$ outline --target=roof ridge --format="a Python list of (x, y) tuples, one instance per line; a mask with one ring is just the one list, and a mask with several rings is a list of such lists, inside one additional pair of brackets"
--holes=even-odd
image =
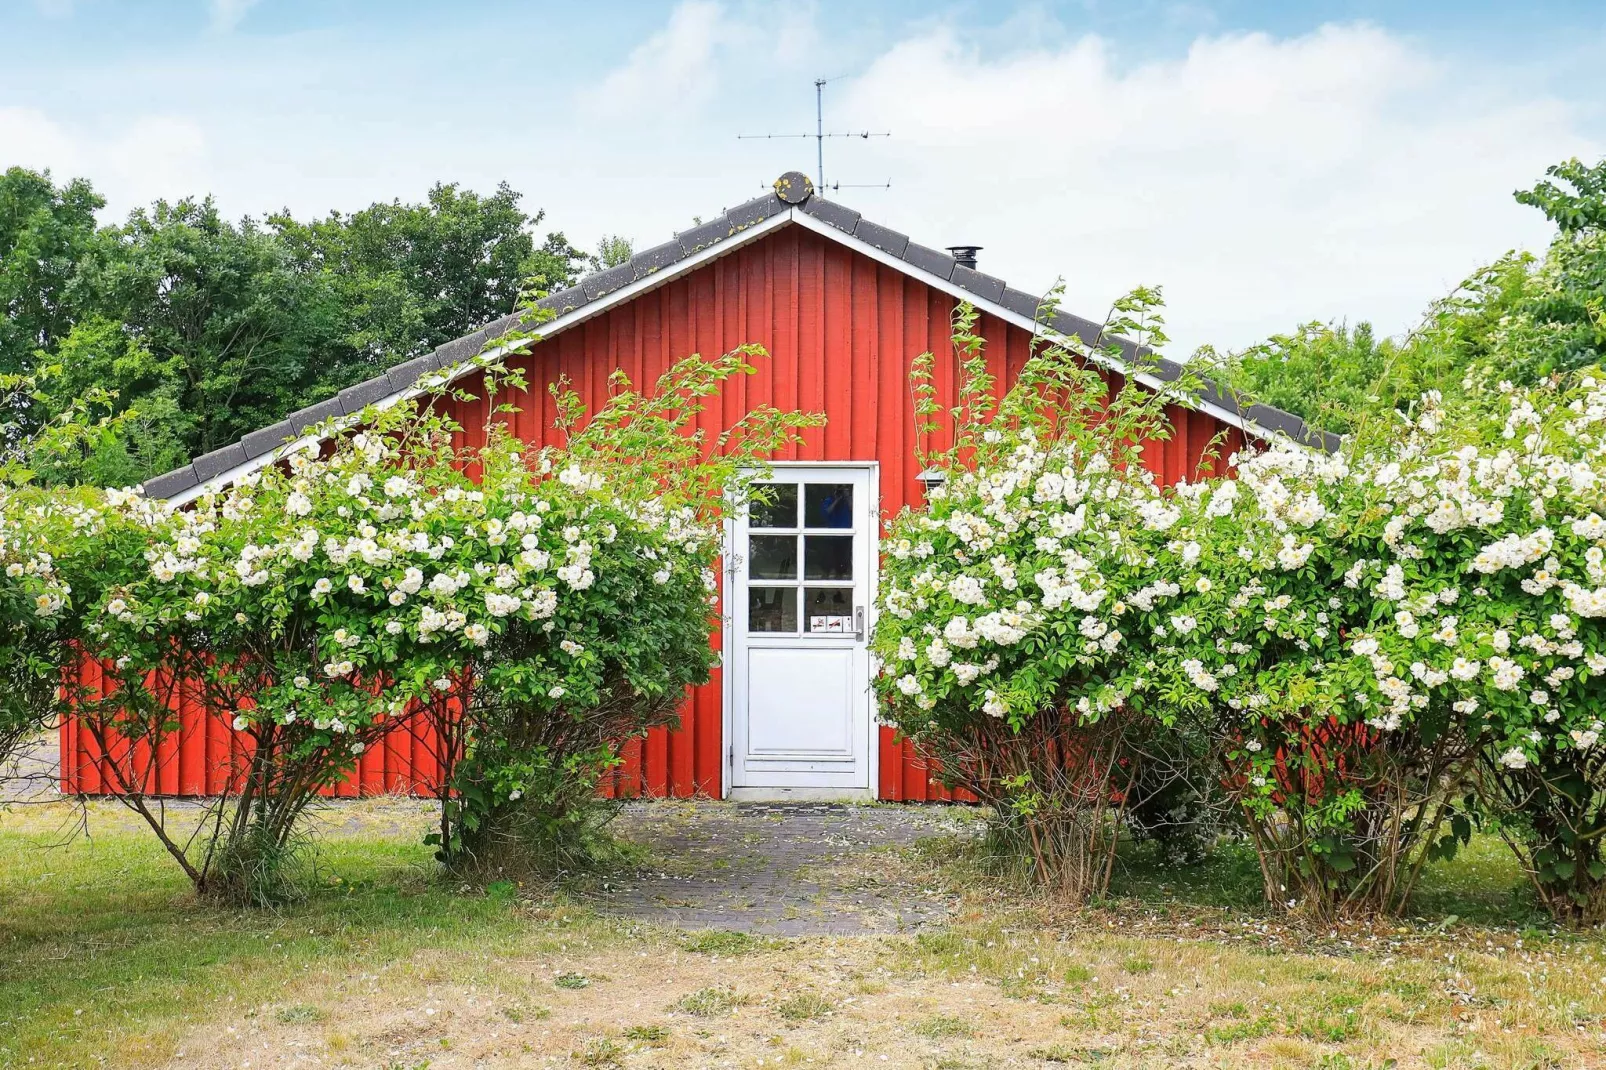
[[(789, 171), (776, 180), (770, 192), (725, 210), (719, 217), (677, 233), (671, 240), (634, 254), (622, 263), (581, 278), (576, 284), (538, 299), (535, 307), (563, 317), (730, 240), (776, 216), (794, 210), (917, 271), (955, 287), (978, 300), (1034, 322), (1039, 318), (1041, 298), (1008, 286), (1004, 280), (964, 266), (948, 254), (912, 241), (909, 236), (867, 220), (859, 212), (819, 195), (806, 175)], [(145, 481), (143, 488), (148, 497), (167, 498), (189, 491), (234, 469), (261, 460), (331, 417), (354, 416), (368, 405), (410, 390), (426, 375), (471, 360), (490, 342), (527, 321), (523, 314), (513, 313), (385, 371), (225, 446), (194, 458), (189, 464)], [(1205, 378), (1197, 392), (1198, 399), (1268, 433), (1285, 435), (1297, 442), (1329, 451), (1337, 450), (1339, 436), (1314, 428), (1296, 415), (1259, 403), (1247, 404), (1231, 389)], [(1160, 381), (1173, 382), (1185, 375), (1185, 365), (1161, 357), (1121, 336), (1104, 337), (1102, 324), (1058, 310), (1048, 324), (1057, 332), (1090, 348), (1106, 341), (1119, 346), (1127, 368), (1155, 358), (1144, 368)]]

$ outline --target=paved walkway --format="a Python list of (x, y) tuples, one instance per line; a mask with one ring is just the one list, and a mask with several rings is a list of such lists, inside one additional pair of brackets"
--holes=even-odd
[(716, 929), (782, 936), (908, 931), (944, 922), (954, 906), (952, 898), (921, 879), (929, 870), (910, 857), (910, 846), (923, 837), (963, 835), (977, 828), (974, 810), (916, 805), (735, 804), (702, 802), (653, 802), (628, 805), (613, 827), (618, 835), (646, 846), (653, 860), (633, 874), (611, 879), (598, 905), (606, 911), (689, 929)]

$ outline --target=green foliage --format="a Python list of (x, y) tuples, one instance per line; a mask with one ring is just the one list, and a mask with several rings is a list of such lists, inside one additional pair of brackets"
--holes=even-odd
[(48, 172), (40, 173), (13, 166), (0, 175), (0, 374), (22, 374), (33, 366), (35, 350), (51, 348), (70, 331), (87, 298), (79, 279), (80, 265), (99, 245), (94, 215), (105, 203), (85, 179), (77, 179), (56, 188)]
[(1474, 399), (1502, 380), (1527, 388), (1554, 376), (1597, 365), (1606, 355), (1606, 207), (1606, 160), (1590, 166), (1573, 160), (1548, 168), (1548, 178), (1515, 196), (1519, 202), (1542, 210), (1559, 231), (1541, 257), (1512, 252), (1470, 275), (1452, 294), (1433, 304), (1418, 327), (1402, 340), (1375, 340), (1369, 325), (1308, 324), (1289, 335), (1279, 335), (1224, 360), (1223, 378), (1232, 386), (1255, 400), (1289, 410), (1328, 430), (1348, 434), (1368, 422), (1407, 411), (1421, 394), (1437, 390), (1446, 400)]
[[(1432, 392), (1395, 420), (1365, 422), (1340, 453), (1328, 456), (1282, 441), (1234, 457), (1236, 479), (1199, 479), (1160, 489), (1142, 468), (1142, 443), (1167, 437), (1160, 397), (1129, 386), (1105, 402), (1099, 377), (1072, 361), (1029, 361), (1020, 391), (993, 405), (968, 317), (961, 309), (954, 338), (962, 369), (945, 485), (893, 522), (874, 641), (885, 717), (940, 762), (942, 775), (999, 809), (1004, 837), (1046, 883), (1081, 899), (1104, 889), (1121, 820), (1142, 820), (1149, 772), (1188, 785), (1218, 780), (1257, 846), (1267, 902), (1321, 914), (1402, 910), (1428, 862), (1452, 858), (1490, 811), (1527, 859), (1537, 887), (1557, 915), (1593, 919), (1605, 905), (1597, 677), (1606, 670), (1606, 531), (1601, 423), (1606, 417), (1606, 390), (1596, 378), (1479, 392), (1450, 407)], [(927, 435), (943, 432), (934, 403), (918, 394), (934, 362), (923, 354), (912, 370)]]
[[(933, 383), (948, 374), (930, 353), (915, 358), (910, 372), (924, 463), (948, 474), (924, 510), (902, 513), (891, 525), (872, 648), (883, 668), (875, 683), (885, 720), (937, 758), (944, 778), (998, 808), (1002, 837), (1030, 858), (1036, 879), (1076, 900), (1100, 893), (1108, 883), (1120, 814), (1130, 802), (1153, 735), (1133, 702), (1136, 670), (1116, 631), (1083, 626), (1083, 615), (1152, 581), (1151, 562), (1129, 550), (1160, 495), (1143, 465), (1143, 450), (1170, 437), (1166, 397), (1128, 382), (1117, 390), (1079, 351), (1039, 336), (1011, 391), (995, 399), (974, 309), (963, 304), (955, 311), (952, 360), (959, 372), (954, 404), (939, 405)], [(1140, 290), (1117, 303), (1100, 339), (1127, 335), (1145, 346), (1163, 341), (1158, 291)], [(1042, 314), (1052, 315), (1055, 294), (1049, 295)], [(1165, 777), (1143, 790), (1159, 792)]]
[[(529, 230), (542, 221), (543, 212), (530, 216), (519, 208), (520, 195), (503, 182), (492, 196), (484, 197), (451, 184), (436, 184), (423, 204), (379, 203), (349, 215), (335, 214), (304, 224), (283, 213), (268, 218), (302, 273), (329, 275), (344, 313), (343, 340), (356, 359), (379, 368), (429, 351), (511, 311), (526, 285), (548, 292), (572, 284), (581, 255), (559, 234), (552, 234), (538, 247)], [(339, 374), (317, 388), (327, 395), (342, 378)]]
[(626, 262), (633, 254), (634, 250), (632, 241), (620, 235), (608, 235), (600, 240), (594, 252), (586, 257), (591, 271), (601, 271)]
[[(108, 485), (136, 482), (220, 446), (511, 312), (523, 287), (550, 290), (572, 284), (586, 258), (555, 232), (538, 244), (531, 231), (543, 217), (519, 209), (519, 195), (503, 184), (490, 197), (437, 184), (422, 204), (394, 202), (303, 224), (283, 212), (265, 221), (223, 219), (210, 199), (165, 201), (133, 211), (124, 224), (97, 229), (93, 215), (104, 203), (82, 179), (56, 188), (49, 175), (12, 167), (0, 183), (0, 373), (22, 374), (53, 364), (63, 369), (54, 398), (64, 402), (99, 387), (116, 392), (118, 410), (139, 414), (84, 477)], [(45, 397), (30, 405), (26, 418), (36, 427), (60, 411)]]

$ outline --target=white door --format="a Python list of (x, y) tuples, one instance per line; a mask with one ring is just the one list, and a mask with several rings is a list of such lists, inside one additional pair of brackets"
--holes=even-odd
[(728, 655), (731, 785), (733, 789), (827, 789), (864, 793), (871, 788), (871, 701), (867, 639), (874, 588), (876, 506), (871, 467), (777, 466), (766, 483), (768, 502), (753, 502), (731, 525)]

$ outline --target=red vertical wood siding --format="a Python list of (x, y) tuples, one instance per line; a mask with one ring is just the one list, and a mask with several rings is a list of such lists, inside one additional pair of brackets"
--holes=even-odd
[[(769, 352), (753, 376), (739, 377), (698, 421), (710, 437), (757, 404), (824, 412), (828, 421), (780, 460), (880, 462), (881, 519), (922, 501), (907, 373), (911, 357), (935, 352), (937, 401), (945, 407), (955, 402), (959, 372), (948, 341), (954, 298), (843, 246), (796, 226), (787, 227), (550, 338), (516, 359), (530, 384), (527, 393), (511, 399), (521, 410), (505, 416), (520, 439), (539, 445), (554, 441), (548, 384), (565, 378), (592, 410), (607, 397), (609, 374), (621, 368), (636, 385), (650, 385), (676, 360), (696, 352), (709, 357), (755, 342)], [(676, 730), (657, 730), (629, 744), (607, 790), (622, 796), (719, 796), (722, 782), (722, 684), (718, 669), (712, 682), (691, 693)], [(162, 789), (190, 795), (220, 789), (236, 742), (226, 722), (186, 705), (175, 747), (174, 775)], [(1212, 443), (1218, 456), (1204, 469), (1219, 473), (1243, 436), (1205, 413), (1172, 407), (1175, 435), (1145, 451), (1145, 464), (1167, 485), (1197, 473)], [(416, 789), (428, 782), (434, 759), (429, 739), (407, 730), (363, 755), (355, 774), (337, 792), (342, 795)], [(889, 800), (931, 800), (945, 795), (911, 745), (881, 728), (878, 794)], [(977, 324), (987, 343), (988, 366), (1005, 390), (1028, 357), (1030, 333), (989, 314)], [(64, 790), (105, 791), (91, 743), (71, 722), (61, 728)], [(487, 402), (460, 403), (455, 414), (470, 436), (480, 437)], [(945, 443), (939, 434), (927, 446), (939, 450)]]

